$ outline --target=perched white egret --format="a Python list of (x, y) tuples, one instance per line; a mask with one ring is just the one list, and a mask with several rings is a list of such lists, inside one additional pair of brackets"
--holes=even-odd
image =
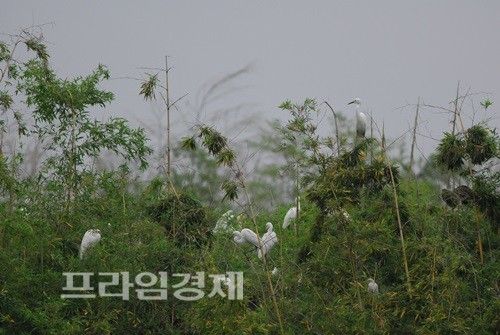
[(249, 229), (245, 228), (240, 231), (233, 231), (233, 241), (238, 244), (248, 243), (252, 245), (256, 248), (259, 259), (266, 256), (278, 241), (276, 234), (273, 230), (273, 225), (269, 221), (266, 225), (267, 230), (260, 239), (260, 243), (258, 237), (256, 233)]
[(275, 268), (271, 271), (272, 275), (277, 275), (279, 273), (279, 269), (277, 267), (273, 267)]
[(255, 248), (259, 248), (259, 240), (257, 234), (250, 229), (246, 228), (245, 228), (240, 231), (234, 231), (233, 234), (233, 241), (238, 244), (242, 244), (247, 243), (252, 244)]
[(260, 260), (264, 256), (266, 256), (278, 241), (276, 233), (273, 230), (273, 225), (270, 221), (266, 223), (266, 228), (267, 230), (261, 238), (262, 246), (258, 251), (258, 256)]
[(90, 229), (88, 230), (87, 230), (82, 239), (79, 255), (80, 259), (82, 259), (84, 254), (86, 251), (91, 249), (93, 245), (97, 244), (100, 241), (101, 237), (101, 233), (99, 229)]
[(368, 281), (368, 293), (374, 295), (378, 294), (379, 292), (378, 288), (378, 284), (371, 278), (369, 278)]
[(353, 104), (355, 105), (356, 111), (356, 129), (357, 137), (364, 138), (365, 136), (367, 124), (367, 118), (366, 114), (365, 114), (359, 110), (361, 104), (361, 100), (360, 98), (356, 98), (347, 105)]
[[(285, 229), (290, 225), (291, 221), (291, 220), (295, 220), (297, 216), (297, 207), (300, 212), (300, 197), (297, 197), (295, 202), (296, 204), (296, 206), (290, 208), (287, 212), (284, 218), (282, 227)], [(298, 208), (297, 206), (298, 203)]]

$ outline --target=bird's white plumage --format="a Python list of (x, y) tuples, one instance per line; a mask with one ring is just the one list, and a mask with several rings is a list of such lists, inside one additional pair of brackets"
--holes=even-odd
[(257, 234), (251, 230), (247, 228), (245, 228), (240, 231), (234, 231), (233, 234), (233, 241), (238, 244), (242, 244), (247, 243), (251, 244), (257, 248), (259, 247), (259, 244)]
[(356, 131), (357, 137), (365, 138), (367, 123), (367, 118), (366, 114), (365, 114), (359, 110), (361, 104), (361, 100), (360, 98), (356, 98), (351, 102), (348, 104), (354, 104), (356, 108)]
[(99, 229), (90, 229), (88, 230), (87, 230), (82, 239), (80, 249), (79, 255), (80, 259), (82, 259), (85, 252), (91, 249), (93, 245), (97, 244), (100, 241), (101, 237), (101, 233)]
[(378, 286), (378, 284), (371, 278), (369, 278), (368, 281), (368, 293), (371, 294), (375, 295), (379, 293)]
[(265, 257), (278, 241), (276, 233), (273, 230), (273, 226), (271, 222), (267, 222), (266, 225), (267, 230), (264, 234), (261, 239), (262, 246), (258, 251), (258, 256), (260, 260), (263, 256)]
[[(300, 212), (300, 197), (296, 198), (296, 206), (290, 208), (285, 215), (282, 227), (285, 229), (289, 226), (292, 220), (296, 219), (297, 215), (297, 207)], [(298, 208), (297, 206), (298, 203)]]
[(256, 233), (251, 230), (252, 229), (245, 228), (240, 231), (233, 231), (233, 241), (238, 244), (248, 243), (252, 245), (256, 248), (259, 259), (265, 257), (278, 241), (276, 233), (273, 230), (273, 225), (269, 221), (266, 225), (267, 230), (259, 240), (259, 238)]

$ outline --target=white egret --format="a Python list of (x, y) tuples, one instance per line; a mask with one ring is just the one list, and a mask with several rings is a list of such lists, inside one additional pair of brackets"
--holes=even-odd
[(375, 295), (379, 293), (378, 286), (378, 284), (371, 278), (369, 278), (368, 281), (368, 293), (372, 295)]
[(266, 225), (267, 230), (264, 234), (261, 239), (262, 246), (258, 251), (258, 256), (260, 260), (264, 256), (266, 256), (278, 241), (276, 233), (273, 230), (273, 226), (271, 222), (267, 222)]
[(256, 233), (249, 229), (245, 228), (240, 231), (233, 231), (233, 241), (238, 244), (248, 243), (254, 246), (257, 250), (258, 258), (261, 259), (266, 256), (278, 241), (276, 234), (273, 230), (273, 225), (269, 221), (266, 225), (267, 230), (260, 239), (260, 242)]
[(271, 271), (272, 275), (277, 275), (279, 273), (279, 269), (277, 267), (273, 267), (275, 268)]
[(246, 228), (245, 228), (240, 231), (234, 231), (233, 234), (233, 241), (238, 244), (242, 244), (247, 243), (252, 244), (255, 248), (259, 248), (259, 240), (257, 234), (250, 229)]
[(99, 229), (90, 229), (88, 230), (87, 230), (82, 239), (79, 255), (80, 259), (82, 259), (84, 254), (86, 251), (91, 249), (93, 245), (97, 244), (100, 241), (101, 237), (101, 233)]
[(361, 100), (360, 98), (356, 98), (347, 105), (353, 104), (355, 105), (356, 111), (356, 129), (357, 137), (364, 138), (365, 136), (367, 124), (367, 118), (366, 114), (365, 114), (359, 110), (361, 104)]
[[(284, 218), (282, 227), (285, 229), (290, 225), (291, 221), (291, 220), (295, 220), (297, 216), (297, 207), (300, 212), (300, 197), (297, 197), (296, 200), (296, 206), (290, 208), (287, 212)], [(298, 203), (298, 208), (297, 206)]]

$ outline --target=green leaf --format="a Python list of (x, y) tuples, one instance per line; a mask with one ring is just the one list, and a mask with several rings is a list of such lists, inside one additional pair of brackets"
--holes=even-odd
[(141, 83), (141, 86), (140, 95), (143, 95), (145, 100), (151, 99), (155, 99), (155, 90), (157, 86), (158, 82), (158, 74), (155, 75), (147, 74), (148, 78), (147, 80)]
[(487, 99), (481, 102), (480, 103), (481, 106), (487, 110), (487, 108), (493, 104), (493, 102), (489, 99)]
[(184, 137), (181, 142), (181, 148), (187, 150), (193, 150), (193, 151), (197, 149), (196, 140), (195, 141), (194, 137)]

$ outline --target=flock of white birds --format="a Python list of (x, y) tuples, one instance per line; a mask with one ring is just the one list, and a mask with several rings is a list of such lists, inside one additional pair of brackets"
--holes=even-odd
[[(244, 228), (239, 231), (233, 231), (233, 240), (236, 244), (243, 244), (247, 243), (253, 246), (257, 252), (258, 259), (264, 259), (278, 242), (277, 236), (273, 229), (273, 224), (270, 222), (266, 222), (266, 231), (262, 236), (258, 236), (255, 232), (248, 228)], [(81, 260), (85, 253), (91, 250), (91, 248), (101, 240), (101, 233), (99, 229), (88, 229), (83, 237), (80, 248), (79, 256)], [(354, 104), (356, 107), (356, 137), (365, 138), (367, 120), (367, 116), (358, 110), (361, 104), (361, 99), (356, 98), (348, 104)], [(233, 211), (229, 210), (218, 220), (213, 230), (214, 234), (232, 232), (230, 222), (234, 217)], [(300, 210), (300, 197), (295, 198), (295, 205), (288, 210), (283, 220), (283, 229), (289, 228), (290, 223), (296, 220), (297, 214)], [(368, 293), (375, 295), (379, 292), (377, 283), (370, 277), (368, 280)], [(238, 215), (237, 221), (240, 226), (242, 225), (242, 215)], [(275, 267), (271, 273), (276, 276), (280, 271)], [(227, 285), (231, 284), (224, 278), (223, 282)], [(343, 212), (344, 216), (348, 219), (348, 214)]]

